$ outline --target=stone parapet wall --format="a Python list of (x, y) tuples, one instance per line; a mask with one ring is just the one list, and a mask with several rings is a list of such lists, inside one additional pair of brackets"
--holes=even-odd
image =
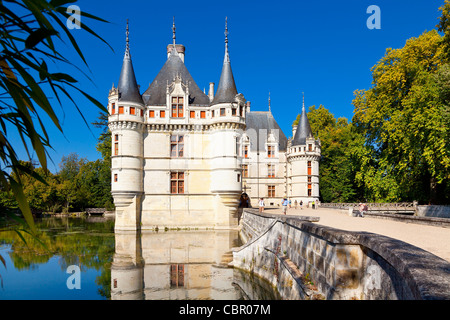
[(248, 241), (245, 245), (233, 251), (233, 266), (255, 274), (269, 281), (280, 293), (284, 299), (359, 299), (363, 300), (378, 299), (450, 299), (450, 263), (428, 252), (398, 240), (375, 234), (364, 232), (348, 232), (315, 224), (298, 217), (278, 216), (265, 214), (264, 216), (246, 209), (241, 220), (241, 234), (246, 234)]
[(450, 218), (450, 206), (436, 205), (421, 205), (416, 207), (416, 215), (420, 217), (427, 217), (446, 218)]

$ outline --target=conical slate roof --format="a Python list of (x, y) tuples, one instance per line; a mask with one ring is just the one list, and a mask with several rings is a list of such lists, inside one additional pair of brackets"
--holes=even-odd
[(119, 96), (119, 101), (135, 102), (140, 104), (144, 104), (142, 98), (139, 92), (139, 88), (136, 79), (132, 62), (129, 48), (128, 31), (128, 21), (127, 23), (127, 40), (126, 49), (125, 53), (118, 86)]
[(167, 85), (172, 83), (177, 76), (181, 78), (183, 84), (188, 86), (189, 90), (189, 105), (209, 106), (210, 102), (209, 98), (197, 85), (183, 62), (177, 52), (177, 50), (172, 50), (167, 61), (149, 87), (143, 94), (146, 105), (166, 105), (166, 93)]
[(217, 91), (212, 104), (224, 103), (231, 102), (235, 102), (235, 97), (238, 93), (235, 83), (233, 75), (228, 51), (228, 47), (226, 46), (225, 56), (224, 59), (222, 71)]
[(292, 146), (303, 145), (307, 144), (306, 143), (306, 138), (310, 138), (313, 137), (312, 131), (309, 122), (305, 108), (305, 107), (303, 103), (302, 111), (297, 128), (296, 133), (292, 142)]

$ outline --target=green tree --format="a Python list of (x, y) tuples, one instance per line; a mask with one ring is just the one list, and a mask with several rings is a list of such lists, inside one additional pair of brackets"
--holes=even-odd
[(446, 58), (447, 62), (450, 62), (450, 2), (449, 0), (445, 0), (444, 5), (439, 8), (442, 14), (440, 18), (439, 22), (437, 26), (435, 26), (439, 29), (437, 30), (444, 33), (443, 40), (443, 48)]
[(360, 160), (361, 166), (357, 178), (370, 191), (375, 201), (407, 201), (418, 200), (423, 202), (442, 203), (449, 200), (448, 195), (442, 192), (448, 188), (450, 176), (450, 150), (448, 112), (448, 106), (443, 99), (447, 99), (449, 91), (443, 90), (439, 83), (448, 83), (448, 68), (445, 63), (441, 36), (434, 30), (408, 40), (402, 49), (387, 49), (386, 54), (372, 69), (373, 79), (373, 88), (355, 91), (353, 124), (366, 139), (366, 151)]
[(60, 170), (58, 174), (60, 181), (58, 188), (58, 195), (64, 200), (64, 204), (65, 212), (69, 212), (70, 208), (76, 207), (78, 209), (83, 206), (84, 202), (84, 198), (87, 195), (80, 192), (81, 182), (79, 178), (79, 173), (81, 169), (87, 162), (87, 160), (79, 157), (78, 153), (72, 153), (67, 156), (63, 156), (60, 165)]
[(111, 162), (112, 138), (111, 132), (108, 127), (108, 113), (100, 112), (98, 119), (98, 121), (93, 123), (95, 127), (102, 129), (102, 131), (98, 139), (97, 147), (97, 151), (101, 152), (102, 158), (99, 162), (99, 179), (98, 184), (101, 185), (103, 194), (102, 197), (103, 206), (109, 210), (113, 210), (114, 208), (113, 199), (111, 193)]

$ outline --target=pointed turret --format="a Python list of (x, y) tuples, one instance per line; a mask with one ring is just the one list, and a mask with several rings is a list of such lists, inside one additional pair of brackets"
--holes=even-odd
[(137, 83), (131, 59), (130, 51), (129, 46), (129, 32), (128, 21), (127, 19), (126, 40), (126, 48), (123, 63), (119, 80), (118, 88), (119, 92), (119, 101), (133, 102), (143, 104), (142, 98), (139, 92), (139, 87)]
[(292, 142), (292, 146), (301, 145), (305, 145), (306, 143), (306, 139), (309, 138), (313, 138), (312, 130), (311, 129), (305, 108), (304, 97), (303, 95), (303, 100), (302, 111), (296, 131), (294, 138)]
[(228, 49), (228, 35), (227, 20), (226, 18), (225, 35), (225, 53), (222, 71), (217, 91), (212, 104), (224, 103), (231, 102), (235, 102), (235, 97), (238, 93), (236, 87), (232, 71), (231, 66)]

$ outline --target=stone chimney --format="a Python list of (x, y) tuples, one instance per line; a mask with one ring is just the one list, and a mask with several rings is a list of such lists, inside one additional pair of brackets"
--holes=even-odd
[(214, 97), (214, 84), (215, 86), (214, 82), (210, 82), (209, 87), (209, 91), (208, 96), (211, 102), (213, 101)]
[[(176, 44), (176, 46), (177, 52), (184, 64), (185, 50), (185, 46), (180, 44)], [(170, 53), (173, 49), (173, 44), (169, 44), (167, 47), (167, 57), (169, 58)]]

